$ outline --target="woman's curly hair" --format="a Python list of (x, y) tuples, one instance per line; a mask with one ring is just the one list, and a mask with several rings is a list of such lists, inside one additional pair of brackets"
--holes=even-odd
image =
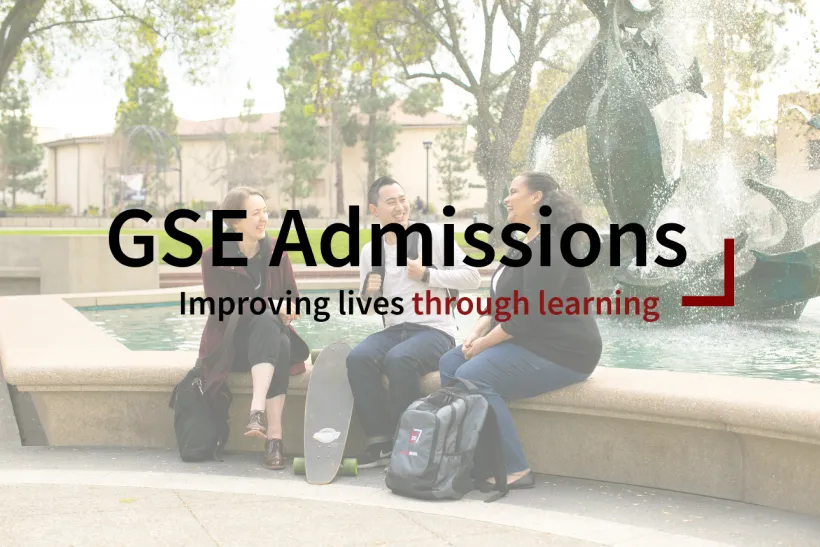
[[(545, 205), (549, 206), (552, 211), (548, 217), (540, 216), (542, 224), (549, 224), (551, 228), (550, 233), (554, 236), (560, 237), (569, 226), (578, 223), (585, 223), (582, 206), (575, 197), (564, 191), (551, 175), (540, 172), (525, 172), (520, 175), (528, 189), (532, 192), (542, 191), (543, 197), (538, 207)], [(574, 236), (573, 241), (573, 247), (577, 249), (580, 243)], [(581, 233), (581, 240), (585, 239)]]

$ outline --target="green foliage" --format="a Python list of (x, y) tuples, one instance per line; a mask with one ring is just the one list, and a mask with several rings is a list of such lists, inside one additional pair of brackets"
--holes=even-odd
[(395, 96), (377, 87), (361, 90), (362, 97), (360, 101), (361, 112), (366, 118), (366, 125), (361, 128), (360, 134), (363, 141), (364, 158), (368, 165), (368, 183), (383, 175), (387, 174), (389, 167), (388, 157), (396, 149), (396, 138), (399, 127), (394, 121), (390, 110), (396, 99)]
[(255, 100), (252, 95), (252, 87), (249, 81), (247, 87), (250, 95), (243, 101), (243, 109), (238, 117), (241, 124), (241, 130), (227, 136), (228, 163), (226, 167), (227, 185), (228, 189), (238, 186), (249, 186), (262, 189), (274, 182), (273, 163), (273, 142), (271, 132), (265, 128), (261, 128), (254, 125), (261, 119), (261, 115), (254, 113)]
[[(123, 174), (143, 173), (145, 177), (145, 188), (147, 196), (153, 196), (156, 204), (161, 197), (166, 199), (172, 188), (165, 183), (164, 172), (174, 168), (177, 140), (175, 134), (178, 120), (169, 96), (169, 88), (167, 80), (158, 64), (163, 52), (161, 48), (155, 46), (151, 52), (138, 61), (131, 64), (132, 73), (125, 83), (125, 98), (118, 104), (115, 123), (115, 132), (130, 140), (125, 156), (127, 158), (121, 167)], [(140, 129), (139, 126), (146, 126), (157, 130), (156, 134), (147, 129)]]
[(462, 174), (469, 170), (470, 160), (464, 149), (466, 134), (465, 129), (453, 129), (441, 132), (436, 138), (434, 153), (437, 160), (437, 170), (439, 177), (439, 188), (447, 194), (447, 204), (453, 204), (466, 196), (464, 190), (468, 181)]
[(285, 91), (285, 108), (281, 115), (279, 133), (283, 143), (282, 158), (284, 164), (282, 190), (291, 197), (291, 208), (297, 208), (296, 199), (307, 197), (310, 193), (311, 183), (319, 177), (321, 170), (321, 165), (317, 163), (321, 151), (320, 142), (320, 132), (312, 100), (311, 86), (315, 80), (315, 66), (309, 61), (319, 49), (319, 45), (311, 35), (306, 32), (300, 32), (288, 48), (289, 63), (287, 67), (280, 69), (278, 81)]
[(16, 207), (17, 193), (43, 195), (42, 185), (46, 177), (41, 171), (44, 154), (44, 148), (36, 142), (36, 129), (31, 125), (30, 102), (26, 81), (15, 76), (7, 81), (5, 86), (0, 90), (0, 163), (0, 190), (3, 190), (3, 204), (7, 193), (11, 194), (11, 208)]
[(53, 204), (35, 204), (33, 205), (18, 205), (12, 208), (5, 209), (0, 205), (0, 209), (4, 209), (9, 216), (63, 216), (70, 215), (72, 211), (71, 206), (63, 204), (59, 205)]
[(419, 116), (423, 116), (433, 110), (443, 106), (443, 85), (437, 81), (435, 82), (427, 82), (412, 89), (405, 98), (402, 104), (402, 110), (406, 113)]
[[(298, 0), (285, 0), (277, 21), (281, 26), (309, 33), (324, 48), (310, 57), (315, 69), (312, 89), (314, 102), (320, 115), (328, 115), (334, 127), (333, 143), (336, 166), (341, 163), (341, 145), (354, 146), (359, 139), (363, 142), (364, 158), (368, 165), (367, 181), (371, 181), (389, 168), (387, 158), (395, 150), (398, 127), (394, 122), (391, 110), (398, 97), (389, 84), (395, 80), (399, 70), (395, 55), (396, 48), (402, 49), (405, 57), (417, 62), (436, 49), (434, 40), (411, 30), (403, 21), (404, 7), (393, 0), (347, 0), (340, 2), (321, 0), (305, 4)], [(414, 97), (410, 109), (420, 110), (427, 97)], [(339, 197), (337, 207), (343, 201)], [(430, 88), (424, 90), (429, 96)]]
[[(753, 103), (758, 99), (760, 89), (768, 72), (783, 60), (775, 56), (776, 33), (785, 26), (788, 13), (805, 17), (804, 0), (735, 0), (731, 1), (710, 1), (704, 3), (702, 17), (705, 22), (697, 31), (697, 52), (705, 76), (709, 81), (703, 88), (714, 100), (711, 129), (713, 141), (722, 144), (726, 133), (740, 136), (753, 128), (747, 120), (752, 112)], [(727, 108), (730, 101), (736, 104)]]
[(32, 64), (41, 77), (51, 77), (54, 71), (53, 60), (57, 56), (66, 54), (66, 42), (84, 49), (109, 50), (112, 54), (125, 53), (133, 60), (150, 53), (158, 42), (172, 50), (187, 67), (186, 75), (191, 82), (202, 82), (209, 69), (216, 65), (216, 55), (226, 44), (232, 33), (232, 9), (236, 0), (0, 0), (0, 11), (3, 15), (2, 29), (7, 33), (0, 43), (0, 88), (12, 63)]

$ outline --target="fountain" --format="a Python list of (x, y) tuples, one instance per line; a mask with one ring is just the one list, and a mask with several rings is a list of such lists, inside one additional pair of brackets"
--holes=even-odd
[[(660, 30), (672, 0), (656, 0), (647, 10), (636, 7), (632, 0), (582, 0), (599, 21), (599, 34), (568, 82), (547, 105), (537, 123), (530, 150), (529, 169), (535, 169), (555, 139), (567, 132), (585, 126), (590, 170), (598, 192), (613, 224), (639, 223), (646, 230), (651, 248), (655, 225), (679, 191), (694, 181), (714, 184), (727, 177), (720, 166), (712, 174), (683, 168), (675, 157), (677, 144), (661, 138), (653, 109), (683, 93), (694, 93), (705, 97), (697, 57), (687, 67)], [(806, 246), (802, 227), (820, 208), (820, 192), (806, 202), (770, 185), (774, 167), (760, 154), (756, 166), (741, 177), (745, 189), (766, 197), (785, 220), (786, 232), (778, 242), (760, 249), (752, 248), (752, 233), (757, 227), (747, 219), (735, 222), (721, 238), (733, 238), (736, 266), (734, 307), (681, 307), (681, 295), (723, 295), (724, 249), (709, 249), (674, 270), (653, 264), (637, 265), (635, 249), (624, 239), (620, 266), (608, 268), (609, 279), (622, 296), (659, 297), (659, 310), (666, 319), (689, 321), (740, 319), (799, 318), (808, 301), (820, 295), (820, 241)], [(818, 122), (808, 113), (802, 112), (809, 124)]]

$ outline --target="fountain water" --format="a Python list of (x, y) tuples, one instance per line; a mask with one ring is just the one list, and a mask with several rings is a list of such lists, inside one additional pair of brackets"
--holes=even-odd
[[(530, 169), (548, 169), (553, 165), (550, 151), (555, 138), (585, 125), (590, 168), (595, 185), (613, 224), (639, 223), (650, 237), (647, 257), (670, 256), (652, 249), (651, 237), (660, 223), (676, 222), (686, 227), (683, 238), (677, 238), (687, 249), (687, 263), (674, 271), (650, 262), (645, 266), (636, 266), (634, 251), (628, 250), (619, 267), (611, 269), (612, 277), (622, 296), (659, 296), (666, 317), (688, 320), (742, 318), (799, 317), (808, 300), (820, 296), (820, 242), (806, 246), (804, 227), (820, 208), (820, 194), (808, 201), (799, 200), (769, 185), (774, 169), (761, 155), (754, 170), (740, 172), (727, 154), (714, 158), (713, 166), (684, 166), (682, 160), (686, 98), (695, 94), (706, 97), (697, 59), (693, 55), (693, 27), (702, 22), (698, 2), (656, 1), (649, 7), (634, 0), (582, 0), (600, 21), (600, 32), (572, 77), (548, 104), (536, 125), (529, 156)], [(735, 303), (734, 307), (681, 308), (681, 295), (720, 295), (723, 291), (723, 239), (735, 238)], [(782, 216), (787, 230), (772, 243), (770, 218), (759, 208), (748, 205), (762, 195)]]

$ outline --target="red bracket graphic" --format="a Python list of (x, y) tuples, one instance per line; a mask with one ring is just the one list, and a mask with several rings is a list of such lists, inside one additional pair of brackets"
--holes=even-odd
[(734, 306), (734, 239), (724, 239), (724, 294), (719, 296), (694, 296), (686, 295), (681, 297), (681, 306), (687, 306), (702, 307), (719, 306), (730, 307)]

